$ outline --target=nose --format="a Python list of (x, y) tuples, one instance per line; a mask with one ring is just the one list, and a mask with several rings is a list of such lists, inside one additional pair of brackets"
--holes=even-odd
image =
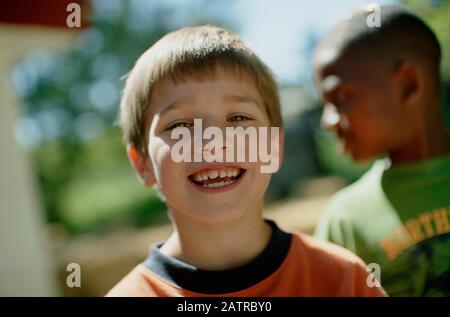
[(325, 129), (332, 132), (337, 132), (341, 118), (341, 116), (337, 110), (336, 106), (330, 103), (328, 103), (324, 105), (324, 107), (323, 112), (321, 118), (321, 126)]
[[(193, 149), (194, 153), (201, 155), (215, 155), (218, 150), (226, 151), (227, 149), (225, 136), (226, 134), (225, 128), (227, 127), (223, 123), (217, 120), (206, 119), (202, 119), (196, 122), (198, 129), (197, 131), (194, 131), (194, 145)], [(219, 145), (221, 143), (221, 147), (213, 146), (212, 147), (213, 141), (220, 142), (215, 144)], [(194, 129), (196, 128), (194, 123)]]

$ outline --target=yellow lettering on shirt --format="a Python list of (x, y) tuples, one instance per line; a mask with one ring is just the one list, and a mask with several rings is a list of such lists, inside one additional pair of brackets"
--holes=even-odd
[(380, 248), (384, 251), (386, 257), (390, 260), (394, 260), (404, 251), (426, 239), (429, 239), (439, 235), (445, 234), (450, 232), (450, 223), (449, 219), (450, 215), (450, 206), (448, 206), (421, 213), (415, 218), (411, 218), (405, 221), (404, 224), (398, 227), (382, 240), (379, 243)]

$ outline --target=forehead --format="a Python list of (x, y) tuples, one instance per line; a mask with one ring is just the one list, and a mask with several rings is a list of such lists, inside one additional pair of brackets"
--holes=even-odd
[(367, 46), (363, 41), (348, 44), (342, 48), (335, 46), (326, 46), (317, 50), (314, 56), (314, 74), (316, 82), (320, 84), (323, 80), (329, 76), (338, 76), (342, 82), (356, 81), (363, 82), (386, 80), (393, 70), (393, 64), (387, 53), (375, 49), (371, 46)]
[(262, 99), (256, 86), (249, 76), (244, 74), (238, 74), (232, 71), (227, 71), (217, 70), (214, 75), (202, 78), (191, 77), (187, 77), (180, 81), (175, 82), (170, 78), (164, 78), (154, 85), (151, 95), (151, 107), (153, 113), (161, 112), (174, 103), (189, 104), (199, 103), (206, 101), (219, 99), (230, 102), (239, 102), (252, 101), (259, 105), (263, 104)]
[(363, 55), (356, 52), (348, 51), (340, 51), (334, 48), (325, 48), (320, 50), (315, 54), (314, 65), (315, 75), (316, 79), (322, 81), (330, 76), (336, 76), (340, 78), (340, 80), (345, 81), (359, 78), (366, 77), (372, 73), (373, 64), (371, 60), (367, 59)]

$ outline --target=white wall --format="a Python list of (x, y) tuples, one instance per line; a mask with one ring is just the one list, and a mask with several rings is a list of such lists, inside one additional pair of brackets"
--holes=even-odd
[(56, 276), (46, 238), (42, 210), (28, 153), (17, 145), (14, 136), (14, 129), (15, 123), (21, 112), (21, 103), (10, 85), (10, 72), (13, 66), (30, 51), (36, 48), (58, 50), (69, 48), (73, 40), (74, 34), (65, 30), (59, 30), (37, 27), (0, 24), (0, 196), (0, 296), (46, 296), (59, 295), (56, 286)]

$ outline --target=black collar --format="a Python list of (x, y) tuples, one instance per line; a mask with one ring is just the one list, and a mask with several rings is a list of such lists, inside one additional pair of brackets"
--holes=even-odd
[(156, 244), (152, 246), (149, 257), (142, 264), (151, 271), (170, 282), (184, 289), (195, 292), (207, 294), (221, 294), (239, 291), (250, 287), (265, 279), (277, 270), (287, 256), (290, 247), (292, 235), (282, 231), (273, 221), (265, 220), (272, 228), (272, 235), (270, 241), (260, 255), (250, 262), (240, 267), (221, 271), (211, 271), (199, 269), (191, 265), (171, 257), (162, 254), (159, 249), (163, 243)]

